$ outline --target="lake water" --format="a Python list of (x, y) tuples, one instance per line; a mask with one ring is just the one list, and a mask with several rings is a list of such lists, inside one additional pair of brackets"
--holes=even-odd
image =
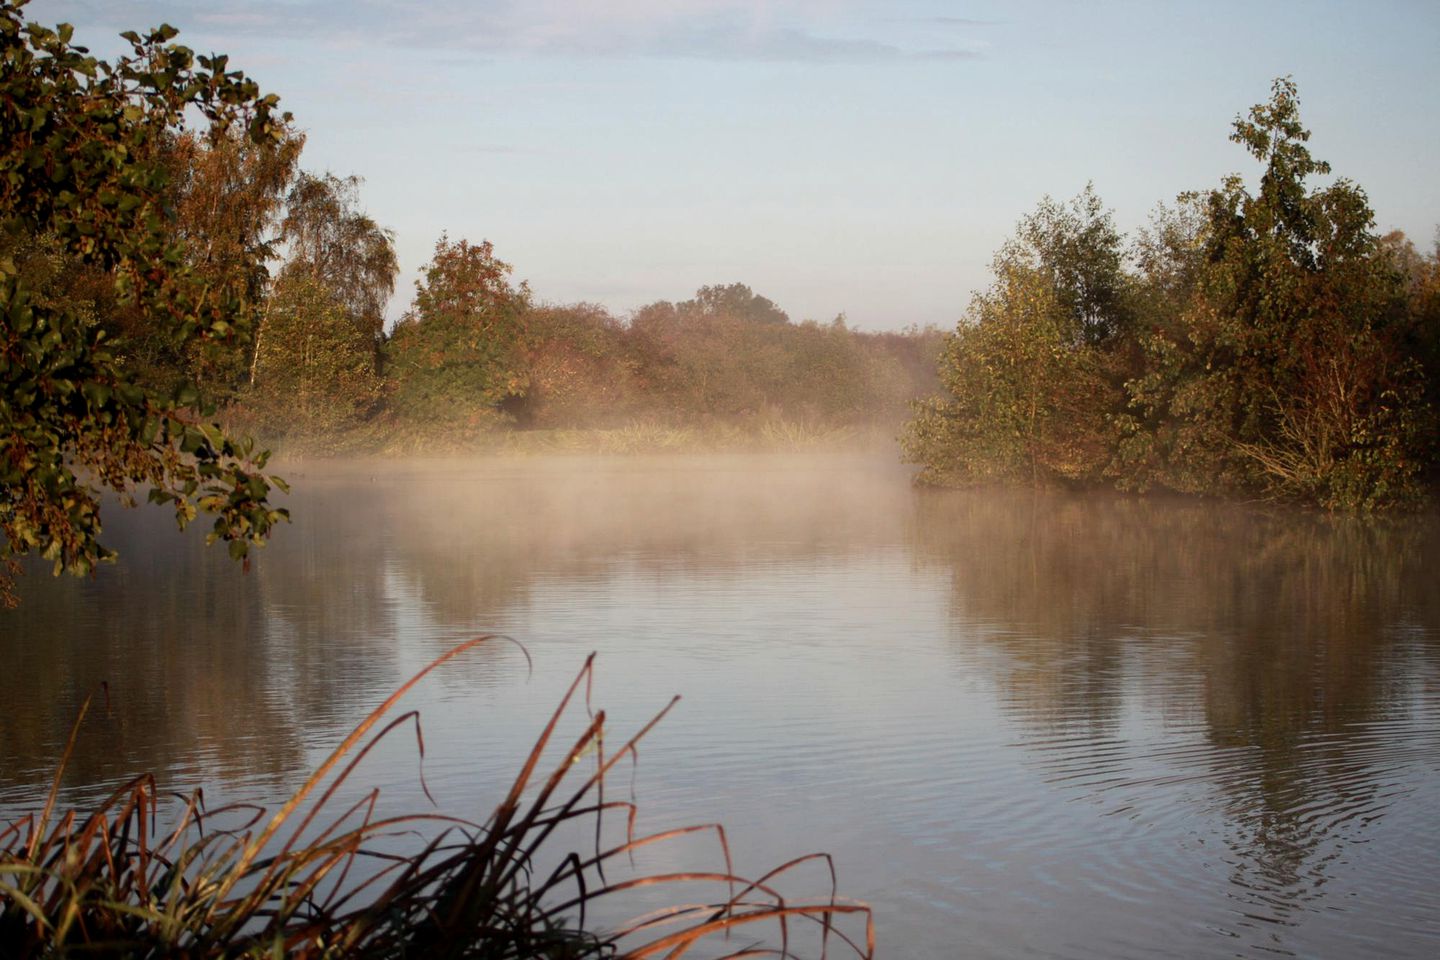
[[(490, 643), (444, 667), (411, 695), (425, 722), (424, 779), (442, 809), (481, 818), (588, 652), (598, 651), (594, 698), (619, 734), (636, 728), (678, 692), (684, 699), (644, 743), (632, 780), (643, 827), (724, 820), (740, 872), (752, 874), (814, 849), (835, 855), (842, 892), (874, 906), (882, 958), (1417, 957), (1440, 956), (1440, 530), (1435, 516), (1370, 524), (1238, 505), (1047, 494), (916, 491), (888, 458), (820, 455), (421, 462), (289, 467), (294, 518), (246, 575), (155, 510), (111, 511), (106, 529), (123, 560), (87, 582), (27, 575), (19, 609), (0, 613), (0, 815), (37, 804), (81, 699), (106, 680), (109, 701), (84, 728), (66, 779), (65, 802), (85, 804), (144, 770), (177, 791), (204, 783), (213, 798), (280, 801), (368, 710), (434, 655), (477, 632), (500, 631), (524, 642), (534, 671), (515, 647)], [(401, 736), (368, 760), (362, 776), (400, 804), (422, 804), (414, 741)]]

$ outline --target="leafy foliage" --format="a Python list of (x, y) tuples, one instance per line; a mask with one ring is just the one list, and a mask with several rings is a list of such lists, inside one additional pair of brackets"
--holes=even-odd
[(1258, 192), (1252, 194), (1239, 176), (1227, 177), (1219, 188), (1187, 198), (1203, 212), (1192, 291), (1186, 301), (1175, 305), (1175, 321), (1146, 338), (1147, 371), (1132, 384), (1132, 405), (1158, 429), (1134, 433), (1152, 445), (1161, 481), (1178, 489), (1265, 493), (1343, 509), (1370, 509), (1418, 496), (1416, 442), (1425, 418), (1420, 369), (1402, 353), (1397, 279), (1391, 262), (1381, 253), (1365, 193), (1343, 178), (1312, 192), (1305, 181), (1331, 169), (1310, 155), (1293, 82), (1278, 80), (1270, 100), (1236, 121), (1232, 138), (1264, 166)]
[(1100, 405), (1107, 391), (1094, 349), (1067, 339), (1069, 311), (1045, 277), (1032, 269), (1013, 268), (971, 307), (972, 322), (958, 329), (941, 356), (941, 380), (949, 395), (924, 402), (905, 434), (907, 452), (926, 463), (926, 481), (989, 480), (1093, 480), (1104, 462), (1104, 427)]
[(324, 449), (334, 433), (356, 427), (379, 408), (384, 394), (380, 365), (385, 307), (398, 270), (392, 234), (358, 209), (358, 179), (300, 173), (285, 199), (280, 227), (287, 257), (261, 311), (249, 368), (248, 389), (239, 406), (230, 411), (232, 418), (250, 420), (270, 438), (289, 441), (307, 437), (312, 446)]
[(267, 306), (266, 336), (257, 346), (254, 364), (256, 386), (255, 401), (268, 431), (277, 436), (322, 434), (353, 425), (369, 414), (382, 398), (382, 382), (376, 369), (374, 344), (356, 325), (336, 294), (316, 278), (302, 271), (281, 276)]
[(708, 285), (700, 288), (693, 299), (679, 303), (676, 310), (683, 315), (694, 317), (719, 317), (768, 324), (784, 324), (789, 322), (789, 316), (769, 299), (755, 293), (743, 282), (724, 285)]
[(1094, 345), (1110, 342), (1131, 331), (1131, 308), (1128, 279), (1123, 271), (1123, 240), (1091, 183), (1066, 205), (1044, 197), (1035, 211), (1020, 221), (1015, 236), (996, 257), (996, 275), (1007, 269), (1025, 268), (1039, 273), (1053, 292), (1059, 312), (1054, 319), (1063, 326), (1058, 332), (1064, 341)]
[(1046, 198), (1034, 213), (1021, 220), (1014, 238), (996, 254), (993, 267), (996, 278), (990, 290), (976, 297), (965, 318), (947, 340), (939, 363), (942, 394), (919, 404), (902, 440), (907, 457), (924, 465), (921, 481), (935, 483), (986, 481), (1093, 481), (1100, 476), (1107, 459), (1107, 415), (1123, 401), (1099, 344), (1117, 343), (1128, 331), (1130, 302), (1127, 279), (1121, 269), (1121, 237), (1089, 187), (1067, 206)]
[[(172, 505), (182, 526), (202, 510), (214, 516), (211, 539), (225, 539), (237, 559), (262, 542), (285, 513), (269, 506), (263, 454), (205, 421), (199, 386), (185, 377), (166, 392), (140, 376), (124, 361), (128, 344), (96, 311), (114, 306), (138, 318), (178, 356), (197, 351), (223, 354), (245, 344), (253, 310), (244, 284), (214, 283), (188, 250), (169, 203), (172, 180), (164, 155), (184, 133), (187, 112), (204, 119), (212, 145), (240, 132), (259, 149), (277, 149), (287, 136), (276, 101), (220, 57), (200, 57), (174, 41), (174, 28), (125, 34), (132, 52), (109, 63), (73, 46), (68, 24), (52, 30), (23, 20), (21, 4), (6, 0), (0, 9), (0, 377), (0, 556), (8, 562), (35, 550), (60, 570), (84, 574), (112, 554), (100, 544), (99, 487), (127, 493), (145, 483), (152, 501)], [(97, 297), (55, 296), (35, 279), (69, 270), (84, 272)], [(239, 274), (249, 277), (264, 266), (255, 247), (230, 251)], [(52, 260), (46, 269), (35, 270), (36, 258)]]
[(942, 372), (947, 394), (924, 404), (909, 428), (906, 453), (924, 466), (922, 478), (940, 483), (1019, 474), (1024, 463), (1035, 480), (1108, 478), (1128, 489), (1162, 486), (1185, 492), (1264, 496), (1305, 501), (1330, 509), (1369, 511), (1418, 499), (1424, 462), (1434, 463), (1435, 340), (1425, 293), (1433, 265), (1397, 240), (1380, 241), (1363, 190), (1342, 178), (1315, 190), (1306, 181), (1330, 170), (1310, 153), (1293, 82), (1280, 79), (1270, 99), (1236, 120), (1232, 138), (1263, 165), (1257, 192), (1234, 174), (1213, 190), (1182, 195), (1176, 209), (1162, 211), (1133, 247), (1133, 269), (1126, 269), (1118, 236), (1089, 190), (1066, 210), (1046, 200), (996, 258), (996, 288), (979, 300), (948, 346)]
[(675, 418), (705, 424), (746, 422), (765, 423), (783, 419), (840, 425), (887, 419), (921, 391), (916, 383), (928, 378), (922, 369), (934, 361), (932, 350), (920, 348), (925, 355), (918, 368), (904, 360), (905, 350), (929, 336), (921, 331), (884, 337), (859, 334), (847, 328), (842, 317), (826, 325), (808, 321), (798, 324), (707, 310), (661, 301), (639, 309), (631, 320), (628, 338), (638, 381), (652, 406), (664, 406)]
[[(304, 139), (287, 126), (281, 131), (279, 143), (256, 143), (237, 127), (218, 137), (201, 136), (193, 131), (184, 132), (165, 153), (164, 161), (169, 172), (175, 235), (183, 243), (190, 268), (212, 285), (230, 285), (238, 301), (246, 305), (259, 334), (270, 279), (267, 264), (275, 255), (277, 222), (289, 183), (293, 180)], [(153, 328), (133, 311), (113, 311), (113, 316), (131, 321), (130, 326), (114, 332), (130, 344), (149, 348), (157, 361), (150, 365), (155, 385), (165, 388), (188, 375), (201, 384), (207, 394), (223, 402), (233, 398), (246, 381), (255, 337), (218, 351), (191, 346), (185, 356), (169, 359)]]
[(339, 178), (329, 174), (320, 177), (302, 173), (288, 194), (281, 233), (290, 250), (283, 274), (303, 273), (326, 285), (357, 329), (377, 343), (382, 339), (385, 306), (393, 290), (398, 267), (393, 234), (358, 209), (359, 177)]
[(538, 306), (527, 313), (522, 351), (524, 394), (511, 400), (506, 408), (522, 426), (540, 428), (605, 426), (620, 423), (637, 414), (636, 360), (628, 351), (625, 325), (597, 305), (581, 304), (569, 306)]
[(417, 282), (414, 304), (396, 327), (386, 348), (387, 369), (393, 381), (395, 407), (403, 415), (455, 421), (475, 421), (508, 397), (521, 394), (526, 384), (520, 356), (530, 291), (523, 284), (516, 288), (509, 281), (510, 266), (497, 258), (488, 240), (476, 245), (442, 236), (436, 245), (434, 257)]

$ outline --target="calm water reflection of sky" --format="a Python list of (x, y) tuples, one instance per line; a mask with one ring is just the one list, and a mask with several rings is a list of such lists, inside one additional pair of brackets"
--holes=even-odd
[[(413, 697), (425, 716), (426, 779), (444, 809), (480, 817), (587, 652), (599, 651), (597, 694), (618, 737), (680, 693), (685, 698), (644, 746), (634, 783), (648, 827), (724, 819), (742, 869), (752, 873), (812, 849), (836, 854), (844, 892), (876, 905), (883, 956), (1433, 956), (1440, 948), (1440, 911), (1431, 892), (1440, 821), (1440, 531), (1433, 517), (1380, 525), (1193, 502), (914, 491), (885, 460), (832, 456), (578, 460), (292, 467), (294, 522), (243, 577), (220, 554), (173, 534), (160, 514), (114, 512), (108, 526), (125, 559), (90, 582), (28, 578), (20, 610), (0, 614), (0, 805), (14, 811), (38, 797), (80, 698), (106, 679), (111, 706), (85, 730), (67, 782), (67, 799), (79, 803), (146, 769), (177, 789), (205, 781), (214, 797), (277, 800), (399, 680), (457, 640), (491, 629), (522, 639), (535, 665), (505, 643), (483, 647), (435, 675)], [(397, 738), (368, 762), (366, 776), (400, 806), (419, 801), (413, 740)]]

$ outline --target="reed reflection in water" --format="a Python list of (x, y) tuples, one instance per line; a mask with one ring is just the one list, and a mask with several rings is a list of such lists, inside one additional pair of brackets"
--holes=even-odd
[[(1440, 536), (1434, 517), (1373, 524), (1227, 505), (1101, 497), (912, 491), (904, 472), (881, 460), (830, 456), (459, 462), (292, 468), (296, 520), (243, 579), (219, 556), (173, 536), (163, 516), (113, 513), (111, 527), (126, 560), (88, 583), (29, 578), (22, 608), (1, 615), (0, 803), (32, 798), (64, 735), (74, 702), (102, 678), (111, 682), (111, 718), (87, 730), (70, 783), (75, 800), (142, 769), (185, 783), (217, 778), (230, 795), (272, 800), (403, 674), (456, 639), (490, 628), (524, 638), (538, 666), (530, 682), (516, 654), (497, 647), (459, 665), (423, 692), (431, 789), (466, 804), (481, 803), (587, 650), (600, 649), (601, 699), (622, 726), (679, 692), (687, 699), (653, 739), (636, 777), (641, 802), (656, 824), (721, 818), (731, 825), (743, 867), (818, 848), (837, 854), (845, 892), (875, 903), (886, 956), (1426, 956), (1440, 951), (1440, 917), (1429, 875), (1440, 849), (1440, 599), (1434, 587)], [(413, 753), (376, 757), (386, 790), (416, 793)]]

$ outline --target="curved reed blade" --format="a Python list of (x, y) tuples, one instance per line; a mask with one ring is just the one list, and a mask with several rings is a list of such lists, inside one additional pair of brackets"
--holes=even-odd
[[(68, 765), (75, 748), (81, 726), (94, 698), (93, 690), (82, 702), (72, 726), (59, 762), (56, 769), (46, 801), (32, 832), (27, 849), (27, 859), (34, 859), (40, 841), (58, 798), (64, 772)], [(108, 705), (108, 684), (102, 682), (100, 686), (106, 696)]]
[[(425, 677), (446, 662), (455, 658), (473, 648), (489, 641), (511, 639), (498, 635), (482, 635), (456, 645), (433, 660), (403, 684), (382, 703), (368, 714), (320, 765), (275, 815), (268, 826), (251, 844), (238, 868), (241, 872), (252, 863), (259, 852), (325, 777), (400, 699)], [(530, 655), (526, 652), (527, 663)]]
[[(608, 800), (604, 786), (618, 763), (638, 758), (639, 743), (677, 703), (674, 699), (614, 751), (604, 746), (606, 713), (593, 707), (594, 655), (588, 657), (531, 745), (504, 797), (482, 824), (436, 812), (377, 817), (379, 789), (368, 790), (335, 816), (320, 817), (373, 748), (400, 726), (415, 721), (417, 751), (423, 764), (424, 740), (415, 711), (388, 716), (397, 701), (428, 673), (493, 636), (481, 636), (455, 646), (431, 662), (364, 718), (273, 815), (249, 803), (206, 811), (203, 792), (166, 796), (180, 807), (171, 827), (158, 830), (160, 794), (153, 776), (136, 777), (87, 814), (71, 811), (57, 817), (59, 773), (40, 814), (21, 818), (0, 831), (0, 957), (65, 956), (84, 952), (201, 958), (278, 956), (360, 958), (473, 956), (554, 960), (680, 958), (713, 939), (774, 926), (779, 943), (746, 942), (724, 952), (725, 957), (794, 957), (791, 923), (818, 932), (821, 959), (833, 942), (856, 957), (874, 957), (873, 917), (868, 906), (838, 899), (834, 862), (824, 853), (795, 858), (751, 880), (736, 873), (725, 828), (703, 823), (639, 834), (633, 783), (630, 800)], [(637, 865), (637, 853), (702, 835), (716, 837), (723, 868), (647, 873)], [(827, 900), (786, 899), (780, 882), (810, 863), (824, 863), (830, 884)], [(596, 915), (612, 916), (635, 898), (653, 904), (659, 892), (672, 902), (609, 929), (591, 929)], [(579, 734), (555, 752), (556, 733), (577, 708), (585, 711)], [(723, 897), (691, 903), (672, 895), (700, 884), (724, 889)], [(837, 920), (864, 917), (863, 939), (839, 928)], [(607, 840), (606, 820), (623, 814), (623, 839)], [(581, 850), (556, 849), (580, 827)], [(394, 853), (396, 842), (414, 836), (415, 849)], [(78, 720), (62, 758), (61, 770), (74, 749)], [(363, 857), (374, 869), (356, 870)], [(540, 776), (548, 755), (556, 762)]]

